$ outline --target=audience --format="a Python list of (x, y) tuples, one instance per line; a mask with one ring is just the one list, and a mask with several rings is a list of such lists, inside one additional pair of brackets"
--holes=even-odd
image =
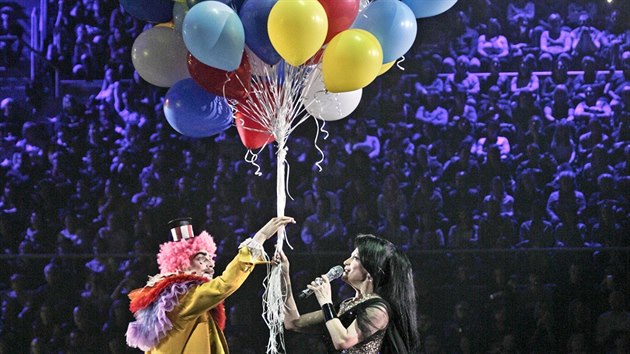
[(497, 18), (489, 18), (486, 29), (478, 38), (478, 53), (482, 66), (483, 67), (487, 67), (490, 62), (494, 59), (498, 59), (502, 64), (509, 64), (510, 48), (510, 43), (502, 31), (502, 26)]
[(557, 13), (553, 13), (548, 17), (547, 22), (549, 28), (542, 33), (540, 39), (540, 46), (541, 54), (539, 58), (541, 66), (545, 68), (550, 66), (550, 61), (563, 60), (571, 62), (572, 58), (570, 56), (572, 40), (571, 33), (563, 28), (563, 21), (561, 16)]
[[(418, 272), (419, 324), (426, 352), (488, 353), (547, 352), (627, 352), (630, 332), (626, 299), (629, 294), (627, 255), (630, 206), (630, 46), (627, 37), (627, 6), (587, 0), (548, 2), (520, 0), (502, 1), (471, 1), (457, 3), (451, 12), (456, 22), (423, 19), (443, 37), (423, 40), (435, 44), (428, 54), (420, 43), (409, 51), (414, 70), (383, 75), (364, 91), (364, 102), (351, 117), (327, 127), (333, 139), (314, 142), (323, 150), (322, 173), (311, 167), (316, 159), (313, 138), (296, 129), (288, 143), (290, 167), (288, 213), (302, 216), (301, 229), (289, 232), (288, 239), (297, 251), (316, 252), (327, 260), (338, 251), (351, 249), (349, 234), (376, 233), (391, 240), (411, 255)], [(189, 139), (177, 134), (165, 121), (162, 106), (165, 90), (148, 85), (133, 69), (128, 59), (133, 41), (148, 25), (132, 17), (120, 6), (105, 1), (49, 0), (44, 56), (57, 66), (63, 79), (103, 79), (101, 89), (92, 96), (68, 92), (60, 101), (61, 109), (46, 117), (42, 110), (43, 87), (32, 82), (27, 97), (2, 97), (0, 124), (0, 244), (4, 255), (0, 280), (0, 353), (17, 346), (33, 351), (81, 353), (94, 346), (113, 353), (130, 353), (122, 338), (129, 292), (143, 283), (143, 275), (157, 272), (147, 255), (157, 252), (165, 220), (187, 213), (216, 235), (232, 235), (217, 247), (234, 250), (260, 217), (276, 212), (267, 185), (272, 184), (275, 162), (272, 153), (259, 154), (262, 177), (254, 176), (255, 168), (241, 160), (245, 152), (233, 130), (213, 139)], [(228, 340), (237, 343), (247, 320), (263, 327), (262, 319), (240, 319), (235, 315), (252, 304), (236, 302), (230, 312)], [(18, 7), (1, 7), (3, 26), (17, 32)], [(244, 353), (257, 351), (267, 339), (263, 329), (257, 338), (233, 346)], [(304, 352), (302, 337), (287, 335), (288, 353)], [(10, 60), (24, 55), (22, 48), (2, 42)], [(52, 80), (50, 68), (41, 68), (41, 81)], [(474, 337), (483, 330), (488, 340)], [(433, 30), (418, 36), (437, 35)]]
[(26, 33), (24, 26), (18, 21), (20, 16), (14, 7), (3, 4), (3, 6), (0, 10), (0, 35), (2, 38), (0, 41), (0, 64), (3, 66), (15, 66), (21, 59), (24, 46), (23, 37)]

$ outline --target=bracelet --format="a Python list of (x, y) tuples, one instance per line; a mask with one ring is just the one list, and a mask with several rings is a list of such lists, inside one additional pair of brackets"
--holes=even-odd
[(335, 318), (337, 318), (337, 316), (334, 310), (332, 303), (326, 303), (321, 306), (321, 308), (323, 312), (325, 320), (325, 322), (327, 322)]

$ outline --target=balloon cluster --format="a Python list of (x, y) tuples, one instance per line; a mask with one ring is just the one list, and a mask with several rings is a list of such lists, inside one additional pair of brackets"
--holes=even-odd
[[(239, 5), (235, 0), (177, 0), (120, 0), (125, 10), (139, 19), (159, 24), (170, 21), (167, 25), (155, 26), (138, 35), (132, 47), (132, 62), (139, 75), (151, 84), (169, 88), (164, 101), (164, 113), (169, 124), (181, 134), (192, 137), (208, 137), (226, 130), (234, 120), (241, 141), (249, 150), (261, 148), (273, 141), (277, 143), (276, 207), (278, 215), (283, 215), (286, 202), (285, 168), (288, 137), (296, 126), (311, 116), (327, 121), (345, 118), (359, 105), (362, 89), (393, 66), (394, 62), (412, 47), (417, 31), (417, 18), (435, 15), (453, 5), (457, 0), (246, 0)], [(266, 289), (263, 295), (263, 317), (270, 330), (267, 354), (277, 354), (282, 342), (284, 303), (282, 296), (280, 268), (276, 266), (268, 275)], [(283, 229), (278, 233), (277, 248), (281, 248), (286, 236)], [(248, 161), (254, 164), (257, 154)]]
[(350, 114), (359, 104), (363, 88), (386, 71), (411, 48), (417, 33), (417, 18), (434, 16), (453, 6), (457, 0), (258, 0), (176, 0), (119, 0), (127, 13), (141, 20), (157, 24), (139, 35), (132, 45), (132, 63), (140, 76), (154, 86), (169, 87), (163, 109), (170, 125), (181, 134), (192, 137), (208, 137), (224, 131), (235, 121), (242, 142), (250, 149), (258, 148), (274, 140), (274, 132), (258, 118), (250, 115), (260, 103), (253, 94), (252, 82), (269, 75), (271, 68), (280, 66), (305, 67), (309, 70), (290, 71), (303, 75), (299, 96), (300, 103), (310, 115), (322, 120), (338, 120)]

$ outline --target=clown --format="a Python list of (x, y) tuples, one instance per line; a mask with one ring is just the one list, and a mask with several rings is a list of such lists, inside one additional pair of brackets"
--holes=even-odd
[(129, 324), (126, 336), (128, 345), (152, 353), (205, 353), (220, 354), (229, 352), (223, 331), (226, 320), (223, 301), (240, 287), (252, 271), (256, 264), (265, 262), (266, 256), (262, 244), (288, 223), (294, 223), (293, 218), (284, 216), (273, 218), (252, 237), (241, 243), (238, 253), (220, 276), (214, 277), (216, 245), (212, 237), (205, 231), (194, 237), (190, 218), (177, 219), (169, 222), (173, 241), (162, 243), (157, 257), (160, 273), (150, 278), (145, 286), (130, 293), (130, 309), (136, 319)]

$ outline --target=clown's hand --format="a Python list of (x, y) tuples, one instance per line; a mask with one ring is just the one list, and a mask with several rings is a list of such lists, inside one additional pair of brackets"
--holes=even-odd
[(295, 223), (295, 221), (292, 217), (284, 216), (274, 217), (255, 234), (254, 239), (259, 242), (262, 243), (273, 236), (280, 228), (285, 226), (290, 223)]

